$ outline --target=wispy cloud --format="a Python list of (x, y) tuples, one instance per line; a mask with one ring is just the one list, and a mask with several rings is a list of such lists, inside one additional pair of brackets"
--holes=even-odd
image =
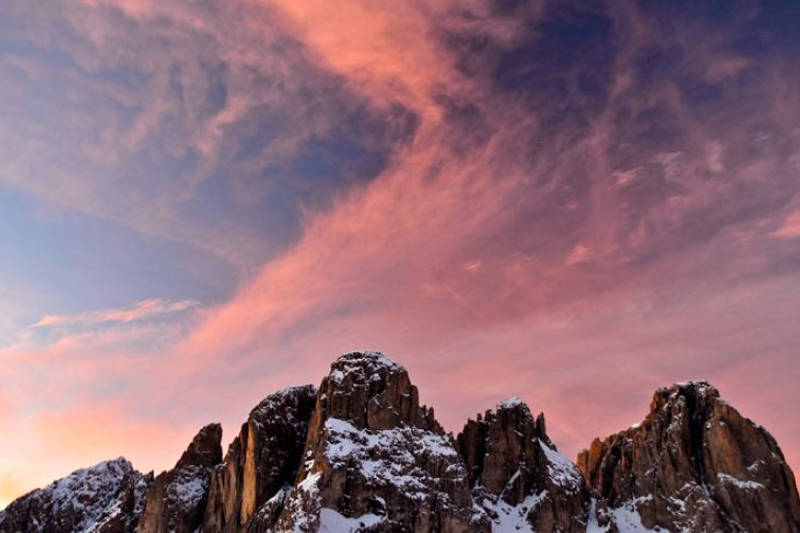
[(101, 325), (111, 322), (127, 323), (189, 310), (198, 306), (199, 302), (191, 300), (171, 301), (160, 299), (146, 299), (124, 308), (88, 311), (72, 314), (46, 315), (29, 327), (38, 328), (72, 325)]
[[(30, 53), (11, 47), (0, 50), (5, 120), (0, 130), (4, 148), (4, 167), (0, 183), (51, 204), (105, 219), (154, 238), (176, 241), (204, 251), (224, 261), (243, 274), (288, 245), (296, 235), (304, 207), (316, 209), (327, 204), (327, 195), (374, 176), (396, 140), (407, 134), (409, 123), (399, 107), (387, 113), (356, 96), (338, 77), (308, 60), (305, 47), (273, 21), (273, 10), (256, 4), (242, 3), (187, 7), (181, 2), (64, 3), (50, 0), (35, 11), (24, 1), (7, 5), (4, 31)], [(347, 158), (326, 146), (348, 150)], [(65, 93), (51, 90), (53, 86), (70, 87)], [(217, 215), (212, 225), (205, 217)], [(361, 172), (350, 172), (354, 164)]]
[(789, 238), (800, 237), (800, 212), (794, 212), (789, 214), (781, 227), (772, 234), (775, 236), (781, 238)]
[[(45, 21), (17, 6), (43, 30), (25, 39), (46, 50), (49, 37), (66, 35), (64, 65), (14, 55), (13, 70), (28, 81), (11, 87), (12, 95), (42, 75), (61, 78), (74, 92), (57, 128), (21, 117), (25, 140), (8, 127), (1, 138), (16, 140), (5, 183), (42, 198), (113, 219), (148, 234), (193, 243), (242, 266), (243, 280), (226, 301), (207, 309), (187, 300), (147, 300), (119, 309), (45, 316), (28, 331), (67, 329), (65, 333), (0, 353), (7, 362), (0, 375), (15, 385), (15, 401), (41, 413), (56, 433), (79, 419), (91, 434), (91, 406), (109, 400), (121, 424), (188, 425), (218, 418), (234, 426), (261, 396), (288, 383), (315, 381), (337, 351), (366, 346), (383, 349), (406, 364), (449, 427), (507, 394), (519, 394), (547, 412), (555, 439), (569, 452), (640, 417), (650, 389), (676, 379), (709, 377), (750, 416), (768, 423), (797, 465), (799, 436), (787, 407), (799, 394), (789, 378), (794, 361), (798, 242), (795, 238), (799, 110), (785, 104), (797, 97), (796, 52), (765, 36), (787, 31), (757, 9), (733, 10), (722, 24), (705, 12), (664, 11), (657, 1), (646, 5), (482, 2), (392, 4), (264, 1), (206, 5), (126, 1), (117, 5), (95, 1)], [(65, 124), (77, 129), (47, 161), (69, 161), (43, 180), (31, 180), (29, 166)], [(104, 129), (86, 111), (98, 93), (110, 102), (102, 111)], [(95, 171), (126, 167), (130, 174), (95, 172), (80, 181), (74, 177), (89, 159)], [(288, 209), (287, 223), (260, 216)]]

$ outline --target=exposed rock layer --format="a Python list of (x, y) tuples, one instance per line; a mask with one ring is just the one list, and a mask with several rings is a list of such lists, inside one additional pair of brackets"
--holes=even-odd
[(524, 530), (573, 532), (586, 531), (586, 490), (580, 472), (569, 460), (559, 454), (546, 434), (544, 418), (541, 414), (534, 420), (527, 406), (516, 398), (500, 404), (495, 412), (489, 411), (475, 420), (469, 420), (457, 438), (458, 448), (468, 469), (473, 498), (477, 511), (475, 521), (477, 527), (485, 528), (486, 524), (497, 530), (510, 526)]
[(251, 411), (239, 434), (231, 444), (222, 464), (216, 466), (212, 474), (209, 494), (203, 522), (203, 531), (238, 532), (246, 528), (252, 530), (266, 530), (271, 527), (277, 518), (275, 510), (261, 509), (262, 505), (293, 485), (301, 459), (308, 429), (308, 423), (316, 402), (316, 388), (311, 385), (300, 387), (291, 387), (270, 395)]
[(717, 390), (705, 382), (690, 382), (659, 390), (654, 394), (649, 413), (643, 422), (601, 441), (596, 439), (589, 449), (579, 455), (578, 464), (598, 501), (598, 522), (613, 525), (615, 515), (635, 510), (646, 528), (660, 527), (672, 531), (745, 531), (800, 532), (800, 506), (794, 478), (776, 442), (766, 430), (745, 418), (720, 398)]
[(193, 533), (201, 524), (208, 495), (210, 481), (211, 469), (222, 461), (221, 442), (222, 430), (220, 424), (209, 424), (200, 430), (173, 469), (158, 475), (148, 489), (144, 509), (136, 529), (137, 533)]
[(472, 513), (467, 475), (451, 437), (445, 435), (430, 409), (419, 405), (418, 393), (404, 368), (376, 352), (355, 352), (341, 356), (332, 364), (330, 373), (322, 382), (310, 426), (298, 482), (291, 494), (278, 524), (277, 531), (315, 531), (319, 528), (333, 528), (349, 519), (369, 523), (373, 531), (468, 531)]
[(578, 467), (560, 455), (547, 435), (543, 415), (534, 418), (526, 405), (515, 398), (468, 422), (456, 439), (444, 432), (430, 409), (420, 405), (418, 393), (403, 367), (375, 352), (353, 352), (337, 358), (318, 390), (310, 385), (285, 389), (267, 397), (250, 414), (222, 460), (220, 425), (211, 423), (199, 432), (174, 468), (155, 477), (138, 473), (122, 458), (79, 471), (20, 498), (0, 513), (0, 533), (91, 531), (108, 533), (151, 532), (281, 532), (285, 531), (460, 532), (696, 531), (800, 533), (800, 504), (794, 478), (772, 436), (721, 400), (717, 391), (705, 382), (685, 383), (657, 391), (644, 422), (601, 441), (596, 439), (578, 458)]

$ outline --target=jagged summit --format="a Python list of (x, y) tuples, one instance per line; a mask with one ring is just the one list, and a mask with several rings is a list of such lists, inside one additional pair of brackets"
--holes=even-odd
[(468, 421), (456, 438), (444, 432), (429, 408), (420, 405), (418, 392), (403, 366), (372, 350), (346, 353), (335, 360), (318, 388), (312, 385), (288, 387), (267, 396), (254, 407), (222, 458), (220, 424), (208, 424), (194, 437), (174, 468), (155, 477), (141, 474), (122, 458), (79, 471), (16, 500), (0, 513), (0, 533), (38, 532), (155, 533), (177, 532), (272, 533), (332, 531), (339, 532), (504, 533), (508, 532), (613, 533), (685, 531), (800, 533), (800, 507), (794, 477), (774, 439), (764, 429), (738, 414), (707, 381), (690, 381), (656, 390), (643, 422), (601, 440), (596, 439), (574, 464), (558, 452), (547, 433), (542, 412), (535, 416), (521, 398), (510, 398)]
[(219, 463), (221, 453), (219, 448), (222, 436), (222, 426), (218, 423), (213, 423), (207, 425), (200, 429), (188, 446), (177, 463), (176, 468), (186, 465), (198, 465), (211, 467)]
[(657, 389), (654, 393), (653, 402), (658, 402), (662, 404), (684, 398), (686, 402), (689, 398), (704, 399), (711, 401), (723, 401), (718, 390), (706, 380), (696, 380), (694, 381), (688, 381), (678, 382), (670, 386)]
[(229, 532), (242, 531), (246, 526), (255, 531), (266, 531), (274, 525), (297, 476), (306, 440), (309, 420), (316, 404), (317, 388), (311, 385), (284, 388), (268, 396), (252, 409), (239, 434), (230, 445), (222, 464), (216, 466), (212, 472), (208, 500), (203, 521), (202, 531), (222, 531)]
[(206, 505), (209, 487), (211, 469), (222, 461), (221, 439), (222, 429), (220, 424), (214, 423), (205, 426), (196, 434), (173, 469), (159, 474), (148, 488), (144, 508), (136, 531), (143, 533), (160, 533), (168, 531), (178, 533), (191, 533), (200, 525)]
[(356, 351), (346, 352), (335, 359), (331, 365), (331, 373), (337, 370), (347, 373), (353, 371), (378, 371), (379, 368), (384, 368), (389, 371), (405, 371), (405, 368), (400, 364), (387, 357), (379, 351), (367, 350)]
[(333, 362), (329, 375), (323, 378), (310, 422), (300, 471), (274, 531), (337, 531), (351, 520), (369, 523), (380, 531), (466, 531), (470, 522), (469, 491), (464, 470), (452, 440), (435, 420), (433, 410), (419, 405), (418, 390), (411, 383), (406, 369), (377, 352), (348, 352)]
[(502, 409), (510, 409), (518, 407), (523, 407), (528, 410), (527, 404), (519, 397), (515, 396), (506, 399), (497, 404), (496, 408), (499, 410)]
[[(674, 407), (676, 402), (685, 402), (690, 400), (696, 403), (696, 400), (704, 400), (720, 402), (724, 402), (718, 390), (706, 380), (692, 380), (688, 381), (677, 382), (672, 385), (658, 388), (653, 394), (649, 410), (649, 413), (662, 409), (670, 409)], [(643, 419), (630, 425), (631, 430), (639, 427), (646, 421)]]
[(270, 416), (277, 410), (281, 409), (287, 402), (291, 403), (295, 403), (304, 398), (313, 397), (315, 398), (317, 393), (317, 387), (311, 384), (286, 387), (271, 394), (266, 397), (249, 412), (248, 420), (258, 424), (262, 424), (268, 421)]
[(432, 409), (419, 405), (418, 389), (411, 383), (406, 369), (377, 351), (345, 353), (332, 363), (329, 375), (323, 379), (319, 389), (318, 404), (312, 424), (312, 431), (318, 432), (327, 418), (337, 418), (348, 422), (358, 428), (375, 430), (392, 428), (407, 425), (442, 432), (441, 428), (435, 420)]
[(741, 415), (721, 398), (718, 390), (705, 381), (681, 382), (655, 391), (650, 406), (650, 411), (642, 422), (602, 440), (596, 438), (589, 449), (578, 455), (578, 463), (593, 494), (597, 499), (598, 519), (601, 524), (635, 511), (644, 527), (658, 527), (673, 531), (767, 531), (790, 532), (800, 531), (800, 509), (793, 475), (774, 439), (767, 431)]
[(517, 397), (499, 403), (495, 411), (487, 410), (483, 416), (477, 415), (476, 420), (468, 420), (457, 440), (457, 446), (467, 468), (475, 513), (474, 520), (476, 528), (485, 530), (508, 531), (523, 530), (575, 532), (586, 530), (585, 490), (581, 475), (576, 466), (558, 452), (546, 433), (544, 417), (541, 413), (534, 419), (528, 406)]
[(79, 469), (41, 489), (37, 489), (15, 500), (0, 515), (0, 532), (41, 532), (64, 533), (76, 531), (131, 531), (135, 528), (142, 510), (146, 490), (153, 476), (145, 476), (136, 471), (128, 460), (121, 458), (105, 461), (91, 467)]

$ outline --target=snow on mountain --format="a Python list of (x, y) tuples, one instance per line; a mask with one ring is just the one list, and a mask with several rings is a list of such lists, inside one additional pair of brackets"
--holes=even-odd
[(12, 502), (0, 515), (0, 533), (89, 532), (103, 533), (288, 532), (595, 533), (733, 532), (800, 533), (800, 504), (794, 478), (777, 444), (766, 430), (740, 415), (708, 382), (686, 382), (657, 390), (645, 420), (603, 440), (597, 439), (578, 458), (577, 465), (559, 453), (547, 433), (543, 414), (534, 417), (526, 404), (515, 396), (468, 421), (456, 437), (446, 433), (435, 419), (433, 409), (420, 405), (418, 391), (401, 365), (374, 351), (349, 352), (336, 359), (319, 386), (288, 387), (268, 396), (253, 409), (223, 458), (220, 444), (221, 426), (212, 423), (199, 431), (173, 469), (156, 476), (140, 474), (123, 458), (80, 470)]

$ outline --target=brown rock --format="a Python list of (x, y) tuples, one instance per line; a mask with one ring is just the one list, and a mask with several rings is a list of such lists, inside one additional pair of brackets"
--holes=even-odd
[(136, 530), (140, 533), (192, 533), (201, 525), (206, 504), (212, 468), (222, 461), (221, 441), (222, 431), (220, 424), (209, 424), (201, 429), (194, 438), (173, 469), (159, 474), (148, 489), (143, 511)]
[(598, 522), (613, 525), (615, 513), (637, 512), (643, 525), (650, 528), (658, 526), (670, 530), (746, 531), (786, 533), (800, 531), (800, 505), (793, 475), (775, 441), (766, 430), (743, 417), (720, 398), (718, 391), (705, 382), (692, 382), (658, 390), (653, 397), (649, 413), (643, 422), (602, 441), (595, 440), (589, 449), (579, 455), (578, 462), (598, 503)]
[[(222, 464), (217, 466), (212, 473), (209, 495), (203, 522), (203, 530), (208, 532), (265, 531), (273, 525), (282, 508), (282, 496), (295, 481), (305, 442), (309, 421), (316, 402), (316, 388), (310, 385), (299, 387), (291, 387), (270, 395), (251, 411), (239, 434), (231, 444)], [(261, 509), (269, 501), (269, 505)]]
[(351, 528), (373, 531), (461, 532), (470, 530), (471, 502), (467, 477), (451, 437), (444, 434), (439, 424), (434, 420), (432, 410), (419, 406), (417, 390), (410, 382), (405, 369), (376, 352), (354, 352), (342, 356), (332, 364), (329, 376), (323, 379), (312, 418), (300, 473), (278, 523), (277, 531), (314, 531), (323, 526), (335, 531)]
[(317, 393), (312, 386), (289, 388), (268, 397), (253, 410), (221, 463), (221, 427), (216, 423), (201, 429), (173, 469), (154, 478), (140, 474), (123, 458), (81, 470), (12, 502), (0, 515), (0, 533), (96, 531), (103, 533), (156, 532), (260, 532), (317, 531), (486, 533), (493, 531), (581, 532), (678, 531), (800, 533), (800, 506), (794, 477), (773, 437), (720, 399), (717, 391), (705, 382), (684, 383), (656, 391), (645, 421), (602, 441), (597, 439), (578, 458), (578, 467), (562, 457), (547, 435), (543, 415), (534, 418), (521, 400), (510, 400), (468, 422), (456, 440), (444, 433), (430, 409), (419, 405), (418, 393), (404, 368), (375, 352), (353, 352), (335, 361)]
[(587, 510), (586, 501), (587, 493), (580, 473), (575, 465), (559, 454), (546, 433), (544, 419), (542, 413), (534, 420), (528, 407), (517, 398), (500, 404), (495, 412), (489, 411), (475, 420), (469, 420), (457, 438), (457, 444), (468, 470), (474, 503), (476, 508), (475, 529), (517, 528), (527, 530), (561, 532), (585, 531)]
[(312, 420), (312, 432), (318, 432), (326, 419), (334, 418), (346, 421), (358, 429), (380, 430), (406, 426), (412, 426), (436, 432), (443, 433), (441, 426), (435, 421), (432, 409), (419, 405), (418, 389), (411, 383), (406, 369), (376, 352), (352, 352), (341, 356), (332, 364), (329, 375), (323, 379), (319, 390), (318, 403), (315, 412), (316, 418)]

